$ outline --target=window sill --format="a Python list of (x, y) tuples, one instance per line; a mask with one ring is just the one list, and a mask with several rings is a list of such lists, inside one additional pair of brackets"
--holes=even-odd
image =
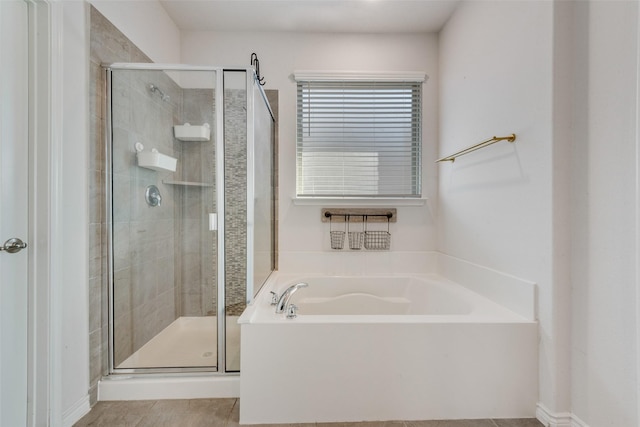
[(305, 206), (323, 206), (327, 205), (340, 206), (415, 206), (424, 206), (428, 199), (424, 198), (360, 198), (338, 197), (293, 197), (292, 201), (294, 205)]

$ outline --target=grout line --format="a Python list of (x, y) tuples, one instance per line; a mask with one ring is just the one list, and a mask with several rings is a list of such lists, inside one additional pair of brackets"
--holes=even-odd
[(490, 419), (490, 420), (494, 425), (495, 427), (499, 427), (498, 424), (493, 420), (495, 419)]

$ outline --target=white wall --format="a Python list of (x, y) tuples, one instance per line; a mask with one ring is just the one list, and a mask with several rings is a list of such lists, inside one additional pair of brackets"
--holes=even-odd
[(553, 4), (549, 2), (520, 2), (481, 1), (462, 3), (441, 33), (440, 56), (441, 93), (440, 112), (440, 155), (446, 155), (495, 135), (517, 134), (516, 143), (502, 142), (440, 166), (439, 210), (438, 215), (439, 251), (538, 283), (538, 315), (540, 323), (540, 399), (554, 410), (561, 409), (556, 383), (563, 380), (556, 360), (558, 356), (555, 346), (556, 323), (553, 314), (553, 259), (551, 190), (552, 186), (552, 68)]
[(132, 41), (153, 61), (157, 63), (180, 63), (180, 31), (162, 6), (158, 0), (134, 1), (87, 0)]
[(88, 181), (87, 176), (89, 131), (88, 126), (88, 65), (88, 31), (87, 8), (83, 1), (51, 2), (53, 35), (52, 84), (53, 88), (52, 109), (51, 175), (50, 180), (52, 201), (38, 201), (51, 204), (51, 291), (51, 350), (52, 354), (51, 425), (70, 425), (89, 409), (88, 386), (89, 382), (88, 301), (87, 271), (88, 267), (88, 231), (86, 226), (88, 219)]
[[(430, 77), (424, 88), (425, 108), (424, 123), (424, 195), (431, 198), (434, 204), (436, 195), (436, 170), (434, 166), (437, 123), (437, 36), (424, 34), (384, 35), (366, 34), (248, 33), (185, 32), (182, 36), (182, 62), (192, 64), (249, 66), (251, 52), (257, 52), (260, 62), (260, 71), (266, 82), (265, 89), (279, 89), (279, 172), (280, 224), (279, 245), (281, 260), (293, 251), (329, 251), (328, 224), (320, 222), (320, 206), (294, 206), (291, 199), (295, 194), (296, 85), (291, 76), (294, 70), (383, 72), (388, 71), (424, 71)], [(399, 223), (392, 225), (392, 251), (422, 251), (435, 249), (435, 222), (431, 206), (398, 208)], [(333, 205), (327, 202), (324, 207)]]
[(594, 1), (579, 8), (580, 26), (577, 30), (587, 44), (581, 48), (578, 70), (579, 82), (575, 124), (580, 133), (575, 142), (572, 177), (573, 199), (573, 303), (571, 365), (572, 371), (572, 412), (589, 426), (638, 426), (638, 322), (636, 304), (638, 300), (638, 133), (639, 115), (638, 106), (639, 14), (637, 1), (606, 2)]
[(518, 139), (513, 147), (504, 142), (440, 167), (439, 249), (443, 252), (537, 282), (540, 329), (540, 405), (557, 421), (592, 426), (613, 425), (638, 426), (638, 208), (638, 145), (639, 13), (636, 1), (604, 2), (516, 2), (483, 1), (463, 3), (441, 34), (441, 155), (494, 134), (518, 133)]
[[(89, 87), (88, 80), (89, 54), (88, 9), (85, 1), (52, 2), (54, 38), (53, 85), (55, 91), (53, 99), (54, 121), (52, 152), (52, 221), (52, 337), (55, 341), (52, 345), (52, 365), (51, 425), (73, 425), (89, 408), (88, 283), (88, 228), (77, 224), (88, 224), (88, 151), (89, 131), (88, 127)], [(145, 51), (150, 58), (157, 62), (179, 62), (179, 32), (158, 2), (119, 2), (95, 1), (95, 6), (99, 10)]]

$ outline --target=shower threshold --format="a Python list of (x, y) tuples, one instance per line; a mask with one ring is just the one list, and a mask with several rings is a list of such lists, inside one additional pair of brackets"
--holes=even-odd
[[(201, 367), (210, 368), (216, 366), (217, 358), (217, 327), (216, 316), (205, 316), (201, 317), (180, 317), (170, 324), (133, 354), (118, 365), (116, 369)], [(240, 328), (237, 322), (238, 316), (227, 316), (226, 322), (227, 352), (227, 366), (240, 368)]]

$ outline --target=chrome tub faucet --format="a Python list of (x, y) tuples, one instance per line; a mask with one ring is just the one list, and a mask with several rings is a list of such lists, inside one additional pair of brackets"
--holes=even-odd
[(283, 292), (276, 304), (276, 313), (283, 313), (288, 306), (289, 305), (289, 301), (292, 296), (297, 290), (301, 288), (308, 287), (308, 283), (301, 282), (291, 286)]

